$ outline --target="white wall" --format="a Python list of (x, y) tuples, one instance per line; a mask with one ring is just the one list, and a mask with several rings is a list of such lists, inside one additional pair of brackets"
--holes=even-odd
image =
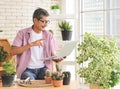
[(32, 25), (32, 18), (33, 12), (37, 7), (41, 7), (47, 9), (49, 12), (50, 8), (49, 8), (51, 4), (55, 3), (59, 3), (57, 2), (62, 0), (0, 0), (0, 29), (5, 30), (1, 33), (0, 34), (0, 38), (7, 38), (10, 42), (11, 44), (13, 40), (17, 32), (17, 31), (21, 29)]

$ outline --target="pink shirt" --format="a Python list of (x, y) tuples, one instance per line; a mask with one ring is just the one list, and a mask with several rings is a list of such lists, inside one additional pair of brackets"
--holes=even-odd
[[(43, 54), (44, 58), (50, 57), (53, 52), (55, 52), (56, 48), (57, 48), (54, 37), (53, 36), (49, 31), (43, 30), (42, 33), (44, 39), (45, 37), (45, 40), (43, 42)], [(33, 31), (32, 27), (31, 25), (31, 27), (20, 30), (17, 34), (13, 42), (12, 46), (15, 46), (20, 47), (26, 45), (30, 43), (31, 33), (32, 29)], [(16, 55), (17, 59), (17, 77), (20, 78), (22, 73), (23, 73), (27, 66), (30, 60), (31, 54), (31, 53), (30, 49), (27, 50), (22, 53), (23, 54)], [(49, 69), (53, 68), (51, 66), (50, 60), (45, 61), (47, 60), (44, 61), (44, 62), (47, 68), (48, 67)]]

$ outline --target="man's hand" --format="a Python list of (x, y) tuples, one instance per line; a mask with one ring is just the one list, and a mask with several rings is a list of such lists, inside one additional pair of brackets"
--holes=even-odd
[(66, 57), (67, 56), (60, 58), (54, 60), (53, 58), (53, 60), (54, 62), (58, 63), (65, 59)]
[(46, 39), (43, 38), (38, 40), (37, 40), (31, 43), (30, 42), (30, 47), (35, 46), (40, 46), (38, 47), (42, 46), (43, 46), (43, 45), (42, 41)]

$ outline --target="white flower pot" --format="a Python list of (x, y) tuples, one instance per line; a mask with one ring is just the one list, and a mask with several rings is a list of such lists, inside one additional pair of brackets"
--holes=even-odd
[(58, 9), (54, 9), (53, 11), (52, 9), (52, 14), (59, 15), (60, 14), (60, 10)]

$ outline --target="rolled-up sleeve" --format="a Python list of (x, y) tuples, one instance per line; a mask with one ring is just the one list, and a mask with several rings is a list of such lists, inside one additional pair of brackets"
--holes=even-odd
[(12, 46), (15, 46), (20, 47), (22, 44), (22, 32), (19, 31), (16, 36), (12, 44)]

